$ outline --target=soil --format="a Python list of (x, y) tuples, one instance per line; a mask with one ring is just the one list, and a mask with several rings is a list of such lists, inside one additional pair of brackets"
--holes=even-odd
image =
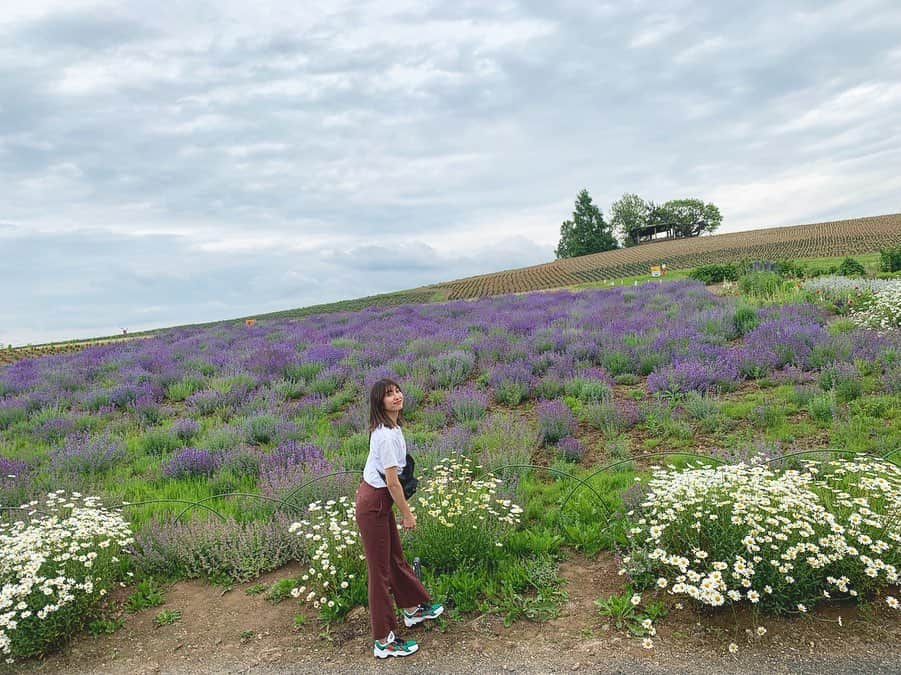
[[(263, 594), (251, 596), (245, 592), (252, 582), (227, 590), (198, 581), (179, 582), (168, 589), (164, 606), (125, 616), (125, 626), (114, 634), (93, 638), (83, 633), (56, 655), (15, 665), (16, 672), (56, 674), (257, 673), (434, 672), (461, 673), (550, 672), (681, 673), (736, 673), (755, 672), (828, 674), (833, 673), (901, 673), (901, 612), (891, 610), (881, 598), (866, 606), (832, 606), (798, 618), (765, 618), (766, 636), (749, 638), (744, 631), (755, 626), (750, 614), (723, 612), (703, 616), (694, 609), (677, 609), (673, 599), (661, 593), (671, 612), (658, 622), (654, 649), (643, 650), (640, 640), (619, 629), (598, 613), (593, 600), (623, 591), (623, 581), (609, 552), (590, 558), (573, 553), (559, 566), (568, 596), (558, 618), (538, 624), (523, 619), (506, 628), (500, 615), (480, 614), (419, 626), (402, 632), (420, 643), (420, 652), (407, 658), (379, 661), (373, 658), (366, 608), (358, 608), (344, 621), (327, 626), (316, 621), (308, 610), (306, 625), (294, 629), (294, 617), (305, 610), (292, 598), (273, 605)], [(184, 618), (173, 624), (156, 628), (152, 618), (162, 609), (179, 609)], [(290, 565), (255, 581), (267, 584), (298, 573), (298, 565)], [(741, 646), (737, 655), (727, 653), (730, 641)]]

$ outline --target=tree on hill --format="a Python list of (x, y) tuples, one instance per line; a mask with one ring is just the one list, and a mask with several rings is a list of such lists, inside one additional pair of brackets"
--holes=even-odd
[(639, 231), (647, 226), (654, 205), (644, 200), (636, 194), (626, 193), (619, 200), (612, 203), (610, 208), (612, 228), (619, 233), (622, 238), (624, 246), (631, 246), (637, 244), (639, 240)]
[(561, 226), (561, 234), (558, 246), (555, 252), (557, 258), (569, 258), (609, 250), (616, 249), (618, 245), (611, 228), (604, 220), (601, 211), (592, 201), (587, 189), (583, 189), (578, 194), (575, 203), (575, 209), (571, 220), (564, 221)]
[(669, 201), (655, 209), (654, 218), (672, 227), (676, 237), (694, 237), (706, 232), (713, 232), (719, 227), (722, 221), (722, 216), (718, 208), (712, 203), (705, 204), (701, 199), (679, 199)]

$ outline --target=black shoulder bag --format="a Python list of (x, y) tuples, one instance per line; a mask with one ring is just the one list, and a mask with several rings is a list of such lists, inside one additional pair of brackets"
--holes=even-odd
[[(419, 480), (414, 476), (415, 462), (411, 455), (407, 452), (405, 466), (398, 475), (399, 481), (404, 492), (405, 499), (410, 499), (417, 489)], [(387, 483), (384, 473), (378, 472), (379, 476)]]

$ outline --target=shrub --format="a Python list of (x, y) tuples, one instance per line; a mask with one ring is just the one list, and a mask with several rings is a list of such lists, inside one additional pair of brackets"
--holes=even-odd
[(724, 281), (736, 281), (738, 278), (738, 269), (735, 264), (728, 263), (726, 264), (711, 264), (699, 266), (692, 269), (688, 275), (691, 278), (706, 284), (720, 283)]
[(831, 421), (834, 415), (835, 405), (835, 400), (834, 396), (830, 394), (814, 396), (809, 400), (808, 407), (808, 411), (810, 415), (815, 421), (824, 423)]
[(0, 489), (8, 489), (30, 473), (33, 468), (28, 462), (19, 459), (0, 456)]
[(230, 519), (223, 522), (216, 519), (181, 521), (177, 523), (152, 521), (136, 534), (134, 545), (136, 567), (142, 574), (170, 578), (205, 578), (217, 583), (243, 582), (256, 578), (261, 574), (306, 557), (306, 547), (303, 541), (288, 532), (291, 519), (277, 512), (269, 520), (243, 523)]
[(791, 260), (781, 260), (776, 262), (775, 270), (782, 278), (803, 278), (806, 273), (806, 269), (803, 263)]
[(182, 418), (177, 420), (172, 424), (171, 431), (181, 442), (190, 442), (200, 431), (200, 425), (192, 419), (188, 418)]
[(733, 332), (736, 337), (741, 337), (755, 328), (759, 325), (759, 320), (755, 309), (746, 305), (741, 305), (735, 311), (732, 317), (732, 322)]
[(616, 377), (631, 374), (635, 367), (633, 360), (629, 355), (621, 351), (613, 350), (605, 351), (601, 356), (600, 361), (601, 365), (611, 376)]
[(629, 386), (639, 384), (641, 380), (636, 374), (630, 373), (621, 373), (615, 377), (615, 384), (620, 385)]
[(495, 398), (499, 403), (516, 406), (523, 400), (528, 398), (531, 380), (531, 374), (528, 368), (521, 364), (505, 365), (493, 367), (489, 377), (489, 383), (494, 391)]
[(739, 278), (738, 283), (740, 291), (746, 295), (760, 297), (764, 297), (771, 296), (777, 293), (781, 287), (782, 281), (779, 275), (774, 272), (763, 271), (749, 273)]
[(152, 430), (145, 433), (141, 438), (140, 444), (145, 454), (152, 456), (161, 456), (177, 448), (179, 444), (178, 440), (171, 432), (164, 430)]
[(901, 271), (901, 245), (895, 247), (891, 247), (880, 251), (880, 272), (891, 273)]
[(192, 448), (184, 448), (175, 455), (163, 468), (163, 472), (166, 477), (174, 479), (202, 476), (210, 477), (218, 466), (219, 458), (204, 449)]
[(546, 374), (537, 381), (534, 386), (534, 394), (535, 398), (540, 399), (549, 400), (557, 398), (564, 393), (564, 381), (559, 377), (553, 374)]
[(120, 462), (126, 457), (125, 448), (121, 442), (107, 434), (101, 437), (91, 437), (85, 433), (80, 433), (67, 438), (64, 446), (51, 454), (51, 463), (55, 473), (98, 474), (107, 471)]
[(324, 367), (323, 363), (316, 361), (306, 361), (302, 362), (293, 362), (286, 365), (284, 369), (284, 375), (286, 379), (298, 382), (308, 382), (315, 378)]
[(496, 467), (511, 464), (529, 464), (535, 442), (536, 435), (534, 423), (526, 422), (510, 414), (492, 414), (482, 420), (476, 433), (472, 438), (473, 451), (478, 454), (479, 462), (488, 470), (492, 470)]
[(335, 500), (317, 501), (310, 504), (303, 520), (291, 524), (289, 532), (303, 541), (311, 549), (310, 567), (299, 576), (291, 592), (292, 596), (310, 604), (321, 612), (322, 617), (332, 619), (342, 617), (357, 604), (365, 604), (367, 599), (366, 565), (359, 531), (355, 521), (353, 501), (344, 495)]
[(576, 439), (572, 437), (565, 437), (558, 442), (557, 449), (561, 456), (567, 461), (576, 462), (580, 461), (585, 453), (585, 449), (581, 443)]
[(289, 379), (283, 379), (273, 383), (271, 386), (272, 390), (278, 394), (282, 399), (289, 400), (296, 400), (301, 398), (308, 393), (308, 388), (305, 382), (301, 380)]
[(649, 393), (661, 396), (675, 397), (690, 391), (705, 392), (725, 388), (730, 388), (738, 381), (738, 369), (736, 365), (722, 362), (710, 362), (691, 359), (684, 359), (657, 369), (648, 376), (646, 384)]
[(336, 372), (323, 371), (316, 379), (312, 381), (309, 387), (312, 392), (320, 395), (326, 397), (330, 396), (337, 391), (341, 383), (340, 377)]
[[(316, 478), (341, 469), (325, 458), (322, 449), (312, 444), (285, 440), (269, 453), (261, 455), (259, 483), (262, 495), (284, 499), (298, 487)], [(311, 495), (318, 497), (332, 496), (332, 491), (342, 492), (348, 481), (348, 477), (336, 477), (335, 481), (328, 483), (324, 480), (316, 482), (303, 493), (298, 493), (294, 499), (309, 499)]]
[(268, 414), (264, 414), (252, 418), (247, 422), (245, 440), (251, 444), (264, 445), (276, 440), (280, 422), (279, 418), (274, 415)]
[(898, 584), (901, 561), (901, 525), (895, 515), (901, 511), (901, 466), (862, 459), (805, 462), (800, 470), (779, 471), (743, 463), (712, 468), (656, 469), (648, 485), (648, 493), (638, 512), (629, 512), (634, 525), (629, 531), (631, 553), (623, 558), (624, 568), (641, 586), (667, 588), (670, 594), (689, 597), (704, 605), (715, 607), (743, 602), (776, 613), (802, 613), (829, 594), (836, 596), (856, 595), (886, 584)]
[(0, 430), (4, 430), (15, 424), (25, 420), (27, 417), (27, 413), (24, 407), (16, 401), (11, 400), (7, 400), (0, 398)]
[(192, 393), (186, 400), (186, 405), (188, 409), (200, 415), (211, 415), (227, 405), (225, 398), (220, 392), (213, 390), (202, 390)]
[(459, 349), (430, 359), (430, 363), (435, 375), (436, 384), (442, 388), (454, 387), (466, 381), (473, 369), (476, 359), (470, 354)]
[(861, 277), (866, 276), (866, 270), (860, 262), (851, 257), (845, 257), (838, 267), (838, 273), (843, 276), (848, 277)]
[(133, 543), (128, 525), (120, 515), (103, 509), (95, 497), (79, 497), (58, 491), (48, 494), (43, 503), (33, 501), (22, 508), (31, 509), (28, 519), (0, 524), (0, 615), (4, 619), (0, 628), (0, 651), (9, 658), (24, 658), (44, 653), (76, 632), (125, 573), (125, 563), (119, 557), (121, 549)]
[(169, 401), (176, 402), (180, 402), (185, 400), (191, 395), (203, 387), (203, 380), (195, 377), (187, 376), (178, 381), (169, 385), (166, 390), (166, 397)]
[(448, 398), (448, 403), (453, 414), (456, 420), (461, 423), (476, 422), (484, 416), (488, 406), (488, 396), (474, 387), (473, 386), (455, 389)]
[(722, 410), (722, 403), (717, 399), (694, 391), (687, 393), (682, 402), (683, 407), (685, 411), (690, 417), (698, 422), (702, 430), (708, 433), (716, 431), (723, 422)]
[(863, 385), (857, 367), (852, 364), (837, 362), (823, 369), (820, 374), (818, 384), (824, 390), (834, 390), (837, 400), (845, 402), (858, 398), (863, 392)]
[(473, 461), (465, 457), (451, 457), (443, 460), (426, 476), (417, 493), (417, 528), (410, 535), (409, 555), (416, 555), (428, 562), (429, 569), (437, 573), (468, 566), (491, 566), (500, 557), (505, 540), (519, 522), (522, 509), (507, 499), (501, 499), (496, 496), (501, 480), (494, 478), (477, 478)]
[(893, 286), (875, 292), (870, 303), (854, 311), (851, 316), (857, 325), (866, 328), (884, 331), (901, 328), (901, 282), (892, 282)]
[(544, 445), (551, 445), (572, 434), (576, 427), (575, 417), (568, 407), (560, 400), (539, 402), (536, 408), (540, 442)]
[(584, 402), (608, 401), (612, 399), (613, 393), (612, 388), (608, 382), (602, 380), (585, 377), (576, 377), (570, 379), (565, 382), (564, 389), (566, 395), (574, 397)]
[(595, 429), (603, 432), (607, 435), (612, 435), (630, 428), (637, 422), (638, 416), (637, 404), (631, 401), (617, 402), (606, 402), (591, 403), (583, 407), (579, 414), (580, 419)]

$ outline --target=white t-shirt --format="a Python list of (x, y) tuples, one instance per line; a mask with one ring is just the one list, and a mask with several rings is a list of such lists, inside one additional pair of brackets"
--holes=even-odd
[(385, 469), (396, 465), (399, 474), (406, 464), (406, 445), (402, 431), (399, 426), (389, 429), (381, 425), (372, 432), (370, 439), (370, 451), (364, 468), (363, 477), (364, 481), (373, 487), (378, 488), (388, 487), (386, 483), (379, 475), (379, 471), (384, 475)]

